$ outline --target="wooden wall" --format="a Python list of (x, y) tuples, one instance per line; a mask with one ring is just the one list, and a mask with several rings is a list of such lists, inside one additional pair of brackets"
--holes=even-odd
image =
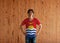
[(34, 9), (35, 13), (36, 14), (34, 14), (36, 18), (38, 18), (41, 22), (43, 26), (42, 30), (40, 34), (37, 38), (37, 43), (60, 43), (60, 0), (0, 0), (0, 43), (26, 43), (23, 41), (25, 41), (24, 37), (25, 37), (21, 32), (19, 28), (19, 26), (23, 20), (23, 19), (27, 17), (27, 10), (30, 8)]

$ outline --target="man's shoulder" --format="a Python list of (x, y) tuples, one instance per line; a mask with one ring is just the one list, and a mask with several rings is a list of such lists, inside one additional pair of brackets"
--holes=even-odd
[(36, 20), (39, 19), (34, 17), (35, 21)]
[(34, 18), (35, 21), (41, 21), (37, 18)]
[(26, 20), (28, 20), (28, 18), (23, 19)]

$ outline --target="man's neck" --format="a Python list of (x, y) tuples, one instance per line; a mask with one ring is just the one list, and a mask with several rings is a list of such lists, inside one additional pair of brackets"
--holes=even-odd
[(29, 18), (29, 21), (31, 21), (35, 18)]

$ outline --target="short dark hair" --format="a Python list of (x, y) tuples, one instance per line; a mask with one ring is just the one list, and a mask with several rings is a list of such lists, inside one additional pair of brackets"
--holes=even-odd
[(32, 12), (33, 13), (34, 13), (33, 9), (28, 9), (27, 13), (29, 14), (31, 10)]

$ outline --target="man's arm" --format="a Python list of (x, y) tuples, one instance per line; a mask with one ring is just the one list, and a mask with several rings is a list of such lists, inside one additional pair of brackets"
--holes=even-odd
[(39, 34), (40, 33), (42, 28), (42, 24), (37, 25), (39, 26), (37, 33), (38, 36)]
[(26, 34), (24, 30), (23, 29), (23, 25), (20, 25), (21, 32), (25, 35)]

